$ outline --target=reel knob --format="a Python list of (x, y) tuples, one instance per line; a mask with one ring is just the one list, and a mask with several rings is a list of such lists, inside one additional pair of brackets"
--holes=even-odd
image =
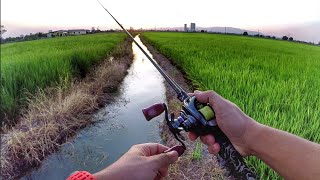
[(155, 117), (160, 115), (161, 113), (165, 111), (165, 104), (163, 103), (157, 103), (159, 104), (155, 104), (147, 108), (142, 109), (142, 111), (147, 121), (149, 121)]
[(172, 151), (176, 151), (180, 157), (182, 155), (186, 149), (184, 146), (180, 145), (175, 145), (177, 146), (174, 146), (169, 149), (168, 149), (165, 151), (163, 152), (166, 153)]

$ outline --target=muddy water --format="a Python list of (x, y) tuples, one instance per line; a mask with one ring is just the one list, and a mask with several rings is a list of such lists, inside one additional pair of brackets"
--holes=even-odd
[[(153, 121), (147, 122), (142, 114), (141, 109), (152, 104), (165, 101), (165, 88), (162, 77), (138, 48), (137, 46), (133, 44), (134, 60), (132, 65), (129, 70), (129, 73), (122, 83), (116, 102), (113, 103), (100, 110), (95, 116), (96, 123), (84, 129), (78, 133), (74, 140), (69, 143), (63, 145), (60, 151), (48, 157), (40, 168), (31, 172), (21, 179), (65, 179), (72, 172), (78, 170), (85, 170), (94, 173), (106, 167), (115, 161), (133, 145), (138, 143), (153, 142), (160, 142), (159, 129), (159, 123), (164, 117), (160, 116)], [(142, 44), (138, 36), (134, 38), (146, 49)]]

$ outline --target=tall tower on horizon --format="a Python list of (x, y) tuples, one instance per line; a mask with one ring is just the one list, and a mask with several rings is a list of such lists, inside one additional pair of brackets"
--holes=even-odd
[(190, 26), (190, 30), (191, 32), (195, 32), (196, 30), (196, 24), (195, 23), (191, 23)]
[(187, 24), (184, 24), (184, 31), (187, 32), (188, 30)]

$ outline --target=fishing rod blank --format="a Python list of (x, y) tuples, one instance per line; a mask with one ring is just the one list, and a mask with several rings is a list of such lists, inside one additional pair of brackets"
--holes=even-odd
[(102, 4), (99, 0), (97, 0), (98, 2), (107, 12), (116, 22), (121, 28), (133, 41), (144, 54), (156, 68), (165, 79), (175, 91), (177, 93), (178, 97), (179, 100), (182, 101), (188, 97), (187, 93), (173, 80), (169, 77), (159, 65), (153, 60), (143, 48), (139, 45), (131, 34), (120, 24), (117, 20)]

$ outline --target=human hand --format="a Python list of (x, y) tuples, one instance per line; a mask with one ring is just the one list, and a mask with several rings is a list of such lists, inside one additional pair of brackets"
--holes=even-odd
[[(241, 110), (238, 106), (226, 99), (225, 99), (215, 92), (213, 91), (199, 92), (201, 91), (196, 91), (189, 95), (194, 95), (199, 102), (204, 103), (208, 103), (212, 107), (215, 112), (216, 119), (219, 127), (226, 135), (228, 137), (235, 148), (242, 156), (246, 156), (252, 154), (248, 141), (250, 137), (246, 134), (254, 127), (259, 123), (257, 123), (243, 112)], [(208, 146), (209, 153), (213, 154), (217, 154), (220, 150), (220, 146), (215, 140), (214, 135), (206, 135), (200, 137), (201, 141)], [(195, 133), (189, 132), (189, 139), (193, 141), (199, 137)]]
[(163, 152), (170, 148), (160, 144), (154, 143), (147, 143), (145, 144), (141, 144), (132, 146), (128, 152), (124, 154), (121, 158), (111, 165), (105, 169), (95, 174), (98, 180), (108, 179), (119, 180), (117, 179), (143, 180), (160, 179), (163, 177), (167, 176), (168, 172), (168, 166), (173, 163), (178, 159), (178, 154), (176, 151), (172, 151), (165, 153)]

